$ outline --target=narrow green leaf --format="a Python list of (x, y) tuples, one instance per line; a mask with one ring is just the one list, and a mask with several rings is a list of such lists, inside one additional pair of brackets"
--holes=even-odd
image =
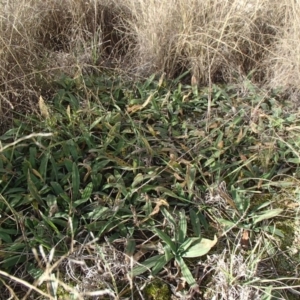
[(219, 223), (227, 228), (236, 226), (237, 225), (236, 223), (225, 219), (219, 218), (217, 218), (217, 219)]
[(142, 136), (140, 136), (140, 138), (144, 145), (143, 145), (146, 149), (148, 154), (151, 156), (153, 156), (153, 150), (149, 143), (147, 139)]
[(166, 261), (170, 261), (174, 256), (172, 253), (172, 252), (169, 246), (166, 244), (164, 247), (164, 256), (165, 254)]
[(189, 213), (190, 213), (190, 217), (191, 223), (195, 236), (200, 237), (201, 237), (201, 231), (200, 220), (197, 213), (193, 210), (195, 209), (191, 209)]
[[(145, 203), (142, 208), (142, 212), (143, 210), (148, 218), (149, 217), (153, 210), (152, 206), (152, 202), (149, 198), (146, 202), (145, 200)], [(162, 209), (162, 208), (163, 207), (159, 208)]]
[(55, 192), (57, 196), (64, 193), (64, 191), (60, 184), (56, 182), (52, 182), (50, 183)]
[(28, 263), (26, 267), (27, 271), (34, 279), (39, 279), (37, 278), (41, 277), (44, 272), (42, 269), (36, 267), (36, 265), (32, 263)]
[[(73, 215), (72, 218), (72, 228), (69, 228), (68, 233), (70, 232), (72, 236), (75, 236), (77, 232), (78, 228), (80, 221), (79, 223), (79, 218), (77, 216)], [(54, 220), (53, 223), (55, 223)]]
[(142, 274), (147, 271), (151, 269), (156, 264), (158, 260), (165, 260), (165, 256), (163, 255), (158, 255), (151, 257), (143, 262), (144, 263), (135, 266), (132, 271), (132, 276), (136, 276)]
[(261, 298), (261, 300), (269, 300), (274, 299), (273, 294), (272, 296), (273, 286), (271, 285), (263, 289), (263, 293), (264, 293)]
[(300, 162), (300, 158), (291, 158), (287, 159), (287, 163), (288, 162), (296, 164), (299, 164)]
[(132, 187), (135, 187), (144, 180), (144, 177), (142, 173), (138, 173), (133, 180)]
[(182, 253), (180, 254), (187, 252), (190, 247), (196, 244), (199, 244), (200, 243), (202, 238), (200, 237), (193, 237), (191, 238), (187, 238), (180, 246), (178, 250), (178, 253)]
[(50, 155), (48, 151), (46, 151), (42, 157), (41, 160), (39, 170), (39, 172), (44, 180), (46, 179), (47, 175), (47, 171), (48, 163)]
[(32, 197), (39, 202), (40, 205), (42, 203), (42, 199), (35, 185), (31, 179), (30, 171), (28, 170), (27, 178), (28, 186), (29, 191)]
[(96, 126), (103, 120), (104, 116), (102, 116), (98, 118), (90, 125), (89, 131), (90, 131)]
[(177, 256), (179, 257), (175, 257), (176, 260), (181, 269), (181, 271), (182, 275), (188, 284), (189, 284), (190, 288), (194, 288), (199, 286), (197, 284), (195, 280), (195, 279), (192, 274), (188, 267), (182, 258), (183, 257)]
[(157, 228), (154, 228), (153, 231), (160, 237), (162, 241), (168, 245), (174, 254), (176, 253), (177, 249), (175, 244), (168, 235), (163, 232)]
[(78, 167), (76, 162), (73, 163), (72, 172), (72, 187), (73, 197), (73, 201), (77, 199), (78, 199), (79, 192), (80, 178)]
[(85, 215), (86, 218), (95, 220), (105, 218), (107, 217), (107, 213), (112, 211), (107, 207), (101, 206), (100, 205), (93, 210), (93, 211), (86, 214)]
[(6, 233), (2, 232), (0, 232), (0, 239), (6, 243), (12, 243), (12, 239), (10, 235)]
[(18, 233), (18, 230), (14, 228), (6, 228), (8, 229), (0, 227), (0, 233), (4, 233), (8, 234), (15, 235)]
[(145, 82), (143, 86), (143, 90), (146, 91), (148, 90), (148, 88), (151, 84), (155, 78), (156, 75), (154, 74), (152, 74)]
[(185, 212), (182, 208), (179, 213), (178, 236), (178, 240), (179, 244), (182, 244), (186, 238), (187, 230), (187, 222)]
[(88, 202), (90, 200), (87, 198), (83, 198), (85, 199), (79, 199), (73, 202), (73, 208), (75, 208), (84, 203)]
[[(62, 227), (65, 228), (68, 226), (68, 222), (65, 220), (67, 219), (69, 215), (67, 214), (63, 213), (58, 217), (62, 218), (64, 218), (64, 220), (60, 219), (57, 217), (58, 218), (52, 218), (52, 222), (55, 224), (57, 224), (57, 225)], [(74, 222), (74, 217), (72, 218), (73, 220)], [(74, 223), (73, 224), (74, 226)]]
[(174, 256), (172, 255), (168, 256), (168, 259), (165, 255), (163, 256), (158, 258), (155, 265), (153, 266), (152, 271), (152, 275), (154, 276), (158, 274), (162, 269)]
[(112, 126), (106, 123), (107, 127), (111, 128), (110, 129), (108, 133), (107, 137), (105, 141), (104, 148), (106, 148), (116, 137), (119, 134), (121, 122), (117, 122), (114, 126)]
[(195, 182), (196, 172), (197, 171), (196, 167), (192, 165), (193, 166), (187, 166), (187, 172), (186, 179), (189, 193), (192, 194), (193, 192)]
[(65, 158), (64, 159), (64, 164), (66, 168), (69, 173), (72, 173), (73, 167), (73, 161), (71, 159)]
[(83, 191), (81, 198), (82, 196), (82, 199), (90, 199), (91, 196), (93, 191), (93, 184), (91, 181), (90, 184), (89, 182)]
[(135, 239), (131, 238), (127, 239), (127, 240), (125, 252), (127, 256), (131, 256), (133, 255), (135, 251), (136, 245)]
[(54, 181), (58, 181), (58, 168), (57, 163), (51, 154), (50, 158), (51, 166), (51, 180)]
[(67, 92), (67, 93), (69, 100), (70, 105), (74, 110), (78, 110), (79, 108), (80, 102), (79, 104), (79, 99), (72, 94), (71, 92)]
[(100, 173), (98, 173), (92, 172), (91, 177), (92, 182), (95, 190), (100, 189), (100, 188), (102, 181), (103, 175)]
[(26, 191), (26, 189), (21, 187), (14, 187), (10, 189), (7, 190), (7, 192), (6, 190), (4, 194), (6, 195), (13, 194), (24, 194)]
[(182, 257), (190, 257), (188, 258), (198, 257), (202, 256), (208, 253), (211, 249), (217, 242), (217, 238), (215, 235), (214, 240), (204, 239), (204, 238), (198, 243), (192, 246), (184, 253), (183, 253)]
[(51, 220), (51, 218), (45, 216), (45, 215), (40, 212), (41, 215), (43, 219), (54, 231), (58, 236), (62, 236), (62, 235), (60, 231)]
[(176, 223), (174, 218), (171, 214), (166, 207), (162, 206), (160, 209), (160, 210), (163, 215), (167, 220), (173, 227), (174, 228), (176, 228)]
[(274, 226), (264, 226), (260, 227), (261, 229), (262, 230), (271, 233), (269, 234), (280, 236), (278, 237), (284, 238), (284, 234), (282, 230), (278, 229)]
[(50, 278), (51, 279), (49, 283), (50, 283), (49, 286), (49, 291), (50, 295), (54, 298), (57, 298), (58, 282), (58, 280), (56, 278), (54, 273), (51, 273)]
[(153, 189), (155, 190), (155, 191), (166, 194), (167, 195), (176, 199), (177, 199), (181, 200), (185, 202), (189, 201), (185, 198), (179, 196), (170, 190), (164, 187), (160, 186), (157, 187)]
[[(2, 267), (5, 269), (7, 269), (14, 266), (15, 268), (15, 266), (28, 260), (27, 256), (25, 255), (18, 255), (20, 254), (6, 258), (2, 261)], [(26, 246), (23, 248), (26, 249)]]
[(29, 161), (31, 165), (32, 168), (36, 168), (36, 161), (37, 155), (37, 151), (36, 147), (30, 147), (29, 150)]
[(264, 220), (276, 217), (277, 216), (281, 213), (282, 213), (283, 209), (273, 209), (271, 210), (262, 212), (257, 216), (253, 217), (253, 220), (254, 224), (255, 224), (263, 220)]
[(119, 225), (119, 224), (118, 220), (112, 218), (107, 221), (104, 222), (103, 226), (101, 226), (95, 229), (98, 231), (96, 237), (98, 238), (102, 237), (105, 233), (111, 231)]
[(265, 207), (269, 206), (273, 201), (269, 201), (265, 202), (260, 205), (251, 211), (256, 213), (254, 214), (258, 214), (256, 212)]
[(212, 157), (210, 158), (205, 162), (204, 167), (206, 167), (210, 165), (215, 162), (215, 158)]
[(283, 188), (294, 187), (295, 185), (296, 184), (292, 181), (288, 182), (289, 181), (281, 181), (275, 182), (276, 181), (272, 182), (268, 182), (267, 184), (262, 185), (262, 187), (266, 187), (269, 188), (269, 186), (273, 186)]

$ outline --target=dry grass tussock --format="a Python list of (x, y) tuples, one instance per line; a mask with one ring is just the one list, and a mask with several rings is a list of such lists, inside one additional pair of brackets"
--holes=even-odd
[(298, 42), (300, 2), (292, 0), (277, 1), (263, 0), (244, 1), (240, 0), (212, 0), (208, 1), (196, 0), (147, 0), (70, 0), (62, 1), (20, 0), (14, 1), (2, 0), (0, 12), (0, 89), (2, 114), (17, 107), (32, 111), (39, 95), (51, 94), (55, 89), (54, 82), (63, 72), (73, 77), (92, 72), (101, 72), (105, 68), (116, 68), (117, 73), (134, 74), (146, 77), (153, 73), (166, 73), (171, 79), (189, 70), (199, 84), (207, 85), (214, 82), (236, 83), (251, 72), (253, 81), (271, 88), (281, 86), (284, 90), (297, 92), (299, 84), (299, 57), (300, 47)]
[(122, 28), (118, 23), (118, 19), (124, 11), (120, 12), (121, 7), (116, 6), (112, 1), (92, 1), (70, 0), (63, 1), (53, 0), (46, 1), (27, 0), (1, 1), (0, 36), (0, 81), (1, 109), (3, 114), (9, 109), (21, 108), (31, 111), (34, 107), (40, 94), (47, 95), (55, 91), (55, 82), (63, 73), (72, 77), (81, 75), (101, 66), (102, 62), (108, 59), (112, 62), (114, 58), (113, 49), (117, 48), (118, 34), (114, 28)]

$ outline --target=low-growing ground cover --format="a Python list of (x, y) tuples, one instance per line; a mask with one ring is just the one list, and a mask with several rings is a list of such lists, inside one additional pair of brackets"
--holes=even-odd
[(16, 116), (14, 126), (1, 136), (0, 162), (1, 220), (1, 289), (6, 298), (31, 299), (186, 299), (297, 299), (299, 295), (299, 231), (298, 227), (299, 199), (299, 161), (298, 112), (291, 113), (291, 103), (283, 98), (278, 91), (266, 93), (245, 80), (244, 87), (213, 85), (211, 89), (180, 84), (180, 79), (170, 82), (155, 76), (131, 85), (108, 75), (80, 77), (75, 80), (65, 76), (58, 81), (59, 88), (51, 101), (39, 100), (39, 115), (30, 115), (25, 119)]
[(300, 2), (292, 0), (209, 0), (29, 0), (2, 1), (0, 5), (0, 287), (0, 299), (263, 299), (299, 299), (299, 98), (300, 59), (299, 28)]

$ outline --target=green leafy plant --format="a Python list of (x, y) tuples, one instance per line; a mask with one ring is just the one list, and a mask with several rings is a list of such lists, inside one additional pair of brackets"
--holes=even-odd
[[(156, 227), (151, 228), (152, 232), (158, 236), (163, 246), (162, 251), (164, 253), (153, 256), (133, 268), (132, 275), (136, 276), (150, 269), (153, 276), (156, 275), (174, 258), (179, 267), (183, 276), (191, 288), (196, 288), (197, 284), (188, 266), (184, 260), (184, 258), (193, 258), (200, 257), (208, 253), (217, 242), (216, 236), (213, 241), (199, 236), (187, 237), (187, 219), (184, 211), (182, 209), (179, 213), (179, 222), (175, 221), (171, 214), (164, 210), (164, 214), (170, 224), (172, 224), (174, 231), (173, 237), (170, 236)], [(198, 234), (200, 230), (200, 225), (198, 220), (192, 218), (193, 227), (199, 229), (197, 230)]]
[[(32, 249), (42, 246), (46, 254), (53, 253), (53, 265), (63, 257), (71, 255), (70, 246), (72, 240), (80, 243), (82, 266), (86, 257), (97, 259), (99, 253), (106, 259), (85, 263), (89, 266), (99, 264), (111, 274), (111, 279), (104, 283), (113, 286), (114, 293), (128, 296), (132, 283), (139, 284), (145, 277), (138, 275), (148, 271), (157, 276), (164, 276), (163, 268), (178, 269), (180, 274), (191, 287), (197, 289), (197, 281), (194, 277), (195, 263), (207, 263), (211, 253), (218, 255), (219, 249), (211, 250), (218, 240), (212, 236), (223, 227), (225, 234), (221, 238), (233, 244), (232, 236), (236, 236), (237, 229), (248, 234), (267, 233), (282, 238), (281, 231), (276, 228), (276, 219), (285, 213), (272, 197), (283, 188), (294, 188), (297, 180), (285, 180), (284, 176), (292, 172), (299, 173), (298, 160), (299, 145), (297, 134), (297, 117), (291, 114), (289, 118), (285, 118), (276, 101), (261, 97), (255, 88), (244, 100), (237, 99), (237, 93), (233, 88), (213, 85), (211, 91), (181, 84), (171, 86), (163, 85), (153, 75), (144, 83), (125, 85), (113, 78), (87, 76), (75, 79), (67, 77), (61, 80), (61, 87), (51, 103), (40, 100), (42, 118), (35, 116), (28, 117), (26, 122), (15, 119), (16, 126), (0, 137), (0, 197), (1, 221), (0, 236), (2, 244), (0, 252), (2, 269), (12, 274), (17, 266), (37, 280), (43, 266), (31, 255)], [(253, 105), (265, 104), (269, 100), (274, 108), (267, 117), (261, 114), (250, 122), (248, 116), (252, 113)], [(267, 257), (265, 248), (258, 253), (259, 245), (255, 244), (252, 256)], [(133, 275), (129, 288), (124, 288), (124, 274)], [(133, 268), (123, 262), (131, 256), (137, 263)], [(212, 113), (211, 118), (202, 118), (209, 108)], [(229, 191), (220, 189), (221, 183), (227, 184)], [(226, 248), (229, 261), (233, 254)], [(90, 236), (95, 240), (91, 251)], [(259, 199), (256, 194), (268, 195)], [(114, 257), (120, 257), (120, 264)], [(209, 107), (208, 102), (210, 91), (211, 95)], [(102, 277), (97, 282), (104, 282)]]

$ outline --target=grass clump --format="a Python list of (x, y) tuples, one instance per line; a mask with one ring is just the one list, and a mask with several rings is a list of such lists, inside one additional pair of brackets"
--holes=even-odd
[(132, 1), (102, 0), (82, 1), (72, 0), (64, 1), (48, 0), (46, 7), (42, 1), (27, 1), (19, 0), (12, 3), (2, 0), (0, 29), (1, 43), (0, 55), (1, 67), (1, 107), (3, 116), (7, 115), (11, 109), (33, 111), (40, 94), (49, 97), (55, 93), (56, 86), (52, 84), (64, 73), (73, 78), (88, 74), (99, 74), (108, 69), (129, 79), (136, 77), (148, 77), (154, 73), (159, 74), (166, 73), (168, 78), (173, 79), (189, 70), (185, 77), (186, 82), (196, 84), (210, 86), (214, 83), (237, 83), (241, 85), (245, 76), (252, 76), (252, 81), (269, 88), (280, 88), (288, 93), (297, 94), (298, 81), (293, 67), (297, 68), (297, 18), (298, 4), (293, 1), (276, 2), (267, 0), (261, 1), (201, 1)]

